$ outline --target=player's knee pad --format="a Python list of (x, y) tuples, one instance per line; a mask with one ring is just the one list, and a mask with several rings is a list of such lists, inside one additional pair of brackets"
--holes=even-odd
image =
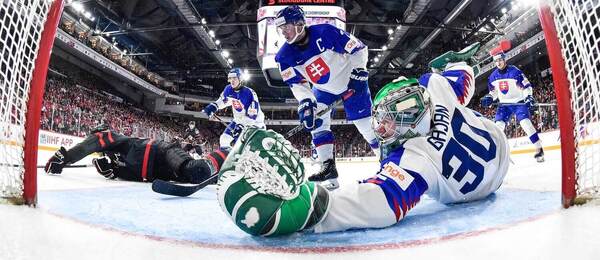
[(325, 144), (333, 144), (334, 140), (334, 137), (333, 132), (326, 130), (328, 131), (313, 132), (312, 137), (313, 137), (312, 141), (315, 146), (318, 147)]

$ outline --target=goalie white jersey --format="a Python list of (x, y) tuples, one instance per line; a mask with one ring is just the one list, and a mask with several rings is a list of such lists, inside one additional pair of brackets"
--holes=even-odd
[(398, 223), (419, 201), (421, 196), (425, 193), (442, 203), (455, 203), (472, 201), (486, 197), (499, 188), (507, 172), (509, 164), (509, 147), (503, 131), (491, 121), (477, 114), (459, 103), (458, 98), (447, 79), (438, 74), (426, 74), (419, 79), (419, 83), (428, 89), (432, 101), (433, 123), (431, 132), (426, 136), (409, 139), (399, 147), (391, 151), (381, 162), (380, 170), (375, 176), (355, 185), (342, 186), (339, 190), (331, 193), (330, 207), (325, 218), (313, 228), (317, 232), (327, 232), (358, 228), (384, 227)]

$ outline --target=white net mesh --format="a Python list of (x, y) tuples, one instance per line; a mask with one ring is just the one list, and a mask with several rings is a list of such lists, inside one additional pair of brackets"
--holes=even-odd
[(586, 1), (555, 0), (552, 9), (567, 73), (570, 84), (572, 103), (576, 152), (576, 163), (575, 161), (577, 183), (576, 185), (577, 197), (598, 197), (600, 193), (600, 18), (600, 0)]
[(41, 35), (52, 1), (46, 0), (0, 0), (0, 143), (0, 198), (17, 198), (22, 197), (23, 189), (23, 177), (24, 171), (23, 164), (24, 154), (23, 150), (25, 134), (25, 124), (28, 96), (36, 57), (38, 52)]

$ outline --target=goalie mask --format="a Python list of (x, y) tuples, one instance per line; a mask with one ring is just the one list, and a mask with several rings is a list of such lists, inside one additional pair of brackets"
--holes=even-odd
[(400, 78), (384, 86), (375, 96), (373, 109), (372, 124), (376, 136), (383, 146), (396, 145), (407, 139), (425, 135), (430, 132), (432, 113), (431, 104), (429, 95), (425, 89), (419, 85), (417, 79)]

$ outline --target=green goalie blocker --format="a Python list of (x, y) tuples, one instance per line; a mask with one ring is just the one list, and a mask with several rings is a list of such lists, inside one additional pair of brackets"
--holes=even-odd
[(299, 152), (282, 135), (270, 130), (265, 130), (254, 128), (247, 128), (242, 133), (220, 170), (217, 193), (220, 206), (239, 228), (248, 234), (260, 236), (272, 236), (283, 235), (309, 228), (318, 223), (325, 215), (329, 201), (329, 195), (326, 189), (314, 183), (304, 181), (304, 169)]
[(428, 63), (429, 67), (436, 71), (443, 71), (448, 63), (463, 62), (463, 61), (472, 66), (473, 66), (475, 76), (479, 74), (479, 67), (474, 64), (473, 56), (476, 54), (480, 47), (480, 42), (476, 42), (472, 44), (457, 52), (453, 51), (449, 51), (435, 58)]

